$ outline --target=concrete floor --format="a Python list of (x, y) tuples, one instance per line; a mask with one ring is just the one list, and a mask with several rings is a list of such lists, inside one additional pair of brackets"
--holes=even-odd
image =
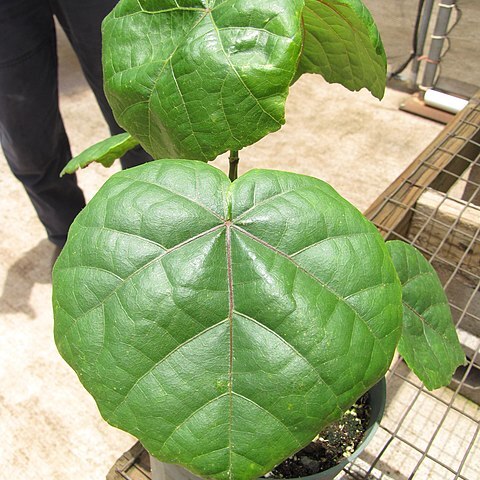
[[(79, 479), (102, 480), (116, 458), (134, 442), (129, 435), (108, 426), (101, 419), (94, 402), (80, 385), (75, 375), (59, 356), (53, 343), (51, 306), (50, 259), (53, 250), (20, 184), (14, 179), (0, 155), (0, 287), (0, 437), (2, 441), (0, 452), (0, 479), (11, 480), (38, 478), (53, 480)], [(379, 195), (440, 131), (442, 126), (399, 111), (398, 107), (406, 95), (389, 89), (384, 100), (379, 102), (367, 93), (353, 94), (337, 86), (328, 86), (318, 77), (310, 76), (302, 79), (292, 90), (287, 109), (287, 124), (281, 131), (266, 138), (241, 153), (241, 173), (252, 167), (275, 168), (317, 176), (329, 182), (342, 194), (363, 211)], [(78, 153), (92, 143), (108, 135), (92, 95), (85, 83), (72, 54), (61, 38), (61, 107), (74, 152)], [(92, 166), (80, 173), (80, 181), (89, 199), (115, 169)], [(227, 162), (224, 156), (214, 163), (221, 168), (226, 168)]]

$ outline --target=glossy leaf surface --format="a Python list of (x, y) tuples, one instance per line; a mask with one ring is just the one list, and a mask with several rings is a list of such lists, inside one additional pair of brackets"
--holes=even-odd
[(297, 77), (304, 73), (320, 73), (329, 83), (339, 83), (353, 91), (366, 88), (379, 99), (383, 97), (385, 88), (387, 63), (384, 49), (379, 33), (371, 15), (361, 0), (306, 0), (303, 17), (304, 25), (304, 45), (298, 68)]
[(430, 390), (449, 384), (453, 374), (458, 366), (464, 364), (465, 356), (458, 340), (447, 299), (439, 279), (435, 271), (428, 261), (415, 248), (401, 241), (389, 241), (387, 245), (402, 284), (404, 311), (403, 332), (398, 348), (408, 365), (426, 386)]
[(121, 157), (126, 153), (137, 146), (140, 143), (127, 133), (123, 133), (104, 140), (88, 148), (77, 156), (70, 160), (61, 173), (60, 176), (67, 174), (71, 174), (81, 168), (84, 168), (94, 162), (100, 163), (106, 167), (111, 167), (115, 160)]
[(284, 108), (289, 86), (294, 75), (302, 41), (301, 24), (303, 0), (279, 0), (264, 2), (253, 0), (122, 0), (103, 23), (103, 59), (106, 94), (118, 123), (140, 141), (145, 150), (155, 158), (183, 158), (209, 160), (228, 150), (238, 150), (255, 142), (267, 134), (280, 128), (284, 121)]
[(322, 180), (284, 172), (252, 170), (231, 184), (222, 172), (201, 162), (164, 160), (114, 174), (73, 223), (67, 244), (57, 262), (53, 273), (56, 346), (96, 400), (104, 419), (138, 437), (151, 453), (163, 461), (181, 464), (203, 477), (219, 479), (251, 479), (259, 476), (303, 446), (386, 373), (400, 335), (402, 310), (400, 285), (385, 244), (376, 230), (360, 213)]

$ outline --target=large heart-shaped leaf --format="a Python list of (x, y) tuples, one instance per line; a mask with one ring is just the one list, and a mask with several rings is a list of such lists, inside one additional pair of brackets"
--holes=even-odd
[(400, 335), (402, 310), (400, 284), (384, 242), (376, 230), (359, 212), (324, 182), (310, 177), (275, 171), (251, 171), (231, 184), (222, 172), (201, 162), (163, 160), (114, 174), (74, 222), (66, 245), (53, 271), (55, 336), (59, 350), (94, 397), (106, 421), (137, 436), (152, 454), (167, 462), (180, 463), (201, 476), (218, 479), (250, 479), (259, 476), (308, 443), (322, 427), (334, 419), (386, 373)]
[(404, 242), (398, 241), (389, 241), (387, 245), (402, 284), (404, 312), (403, 330), (398, 349), (408, 365), (423, 382), (428, 389), (432, 390), (448, 384), (457, 367), (465, 362), (465, 356), (458, 339), (453, 322), (448, 301), (436, 272), (431, 265), (419, 251)]
[(209, 160), (228, 150), (238, 150), (257, 141), (268, 133), (279, 129), (284, 122), (284, 108), (289, 86), (294, 74), (301, 47), (301, 17), (304, 0), (279, 0), (264, 2), (248, 0), (122, 0), (103, 23), (103, 59), (106, 95), (119, 124), (140, 141), (141, 145), (155, 158), (173, 157)]
[(355, 91), (365, 87), (370, 90), (373, 95), (381, 99), (385, 89), (387, 64), (385, 52), (378, 30), (370, 13), (364, 5), (361, 0), (305, 0), (305, 7), (303, 15), (304, 23), (304, 45), (297, 72), (297, 78), (304, 73), (320, 73), (329, 83), (339, 83), (351, 90)]

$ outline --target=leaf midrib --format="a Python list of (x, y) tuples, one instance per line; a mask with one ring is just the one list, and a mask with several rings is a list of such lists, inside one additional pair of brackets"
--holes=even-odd
[[(181, 11), (186, 11), (199, 12), (203, 13), (193, 24), (190, 29), (183, 34), (172, 51), (165, 60), (162, 61), (162, 66), (159, 71), (155, 76), (148, 98), (135, 103), (124, 108), (122, 115), (131, 108), (140, 104), (146, 104), (148, 112), (147, 117), (147, 136), (149, 149), (153, 150), (152, 127), (152, 110), (151, 103), (161, 77), (167, 67), (170, 64), (172, 76), (174, 80), (179, 95), (183, 103), (183, 108), (186, 115), (191, 126), (191, 131), (201, 153), (204, 155), (204, 149), (198, 139), (193, 128), (190, 113), (179, 85), (173, 67), (173, 58), (178, 51), (185, 43), (185, 41), (196, 27), (209, 15), (211, 19), (212, 31), (216, 32), (217, 38), (221, 49), (229, 66), (234, 74), (245, 90), (247, 95), (254, 100), (260, 111), (271, 119), (279, 128), (283, 122), (275, 117), (265, 109), (261, 102), (262, 98), (258, 98), (247, 85), (235, 66), (231, 61), (225, 50), (220, 33), (220, 29), (217, 25), (213, 15), (214, 11), (223, 5), (227, 0), (211, 7), (203, 8), (177, 7), (169, 9), (156, 11), (152, 12), (143, 10), (142, 6), (139, 4), (140, 10), (135, 13), (118, 17), (114, 16), (113, 18), (118, 19), (140, 14), (146, 14), (153, 15)], [(245, 28), (251, 28), (256, 31), (266, 31), (269, 35), (280, 36), (273, 32), (260, 28), (250, 27)], [(115, 72), (115, 75), (122, 74), (124, 70), (120, 72)], [(232, 132), (232, 139), (236, 140)], [(136, 68), (145, 66), (141, 65)]]
[[(190, 238), (167, 250), (140, 267), (126, 277), (103, 299), (76, 318), (69, 314), (75, 320), (65, 332), (65, 338), (70, 330), (81, 319), (102, 305), (130, 280), (154, 263), (160, 260), (169, 254), (198, 239), (202, 238), (218, 230), (225, 228), (227, 241), (227, 270), (229, 290), (229, 307), (230, 329), (231, 344), (230, 345), (230, 365), (233, 361), (233, 328), (232, 324), (233, 320), (234, 303), (233, 282), (233, 275), (231, 261), (231, 230), (232, 228), (266, 247), (290, 261), (297, 268), (309, 276), (338, 299), (342, 303), (352, 310), (357, 317), (361, 320), (374, 338), (380, 340), (360, 313), (355, 310), (348, 302), (334, 290), (314, 275), (299, 264), (289, 255), (278, 249), (235, 224), (230, 219), (221, 224), (215, 226)], [(379, 342), (379, 346), (385, 356), (388, 356)], [(231, 381), (232, 379), (232, 370), (230, 366), (229, 375)], [(188, 199), (196, 203), (192, 199)]]
[(229, 364), (228, 383), (229, 405), (229, 431), (228, 435), (229, 461), (229, 467), (228, 474), (231, 478), (232, 458), (232, 447), (233, 443), (232, 438), (233, 434), (232, 430), (233, 418), (233, 324), (234, 302), (234, 289), (233, 278), (232, 259), (231, 234), (232, 222), (228, 219), (225, 223), (226, 229), (226, 244), (227, 266), (228, 296), (229, 294), (229, 312), (228, 316), (229, 322)]
[[(438, 357), (437, 351), (432, 344), (430, 340), (430, 336), (426, 332), (427, 328), (430, 332), (430, 334), (442, 341), (444, 340), (443, 335), (434, 328), (428, 321), (424, 314), (427, 310), (434, 306), (440, 305), (444, 305), (444, 302), (439, 302), (431, 305), (421, 313), (405, 301), (402, 301), (403, 306), (407, 308), (420, 322), (421, 326), (424, 333), (423, 337), (424, 337), (433, 355), (437, 362), (439, 368), (443, 363), (442, 359)], [(438, 377), (439, 373), (434, 372)], [(416, 350), (412, 350), (414, 354)], [(449, 359), (451, 358), (449, 354)]]

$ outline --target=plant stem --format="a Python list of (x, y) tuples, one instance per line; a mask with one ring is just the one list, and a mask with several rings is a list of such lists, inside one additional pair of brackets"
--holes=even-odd
[(239, 152), (237, 151), (233, 151), (233, 149), (230, 153), (229, 159), (230, 165), (229, 173), (229, 177), (232, 182), (238, 178), (238, 172), (239, 156)]

